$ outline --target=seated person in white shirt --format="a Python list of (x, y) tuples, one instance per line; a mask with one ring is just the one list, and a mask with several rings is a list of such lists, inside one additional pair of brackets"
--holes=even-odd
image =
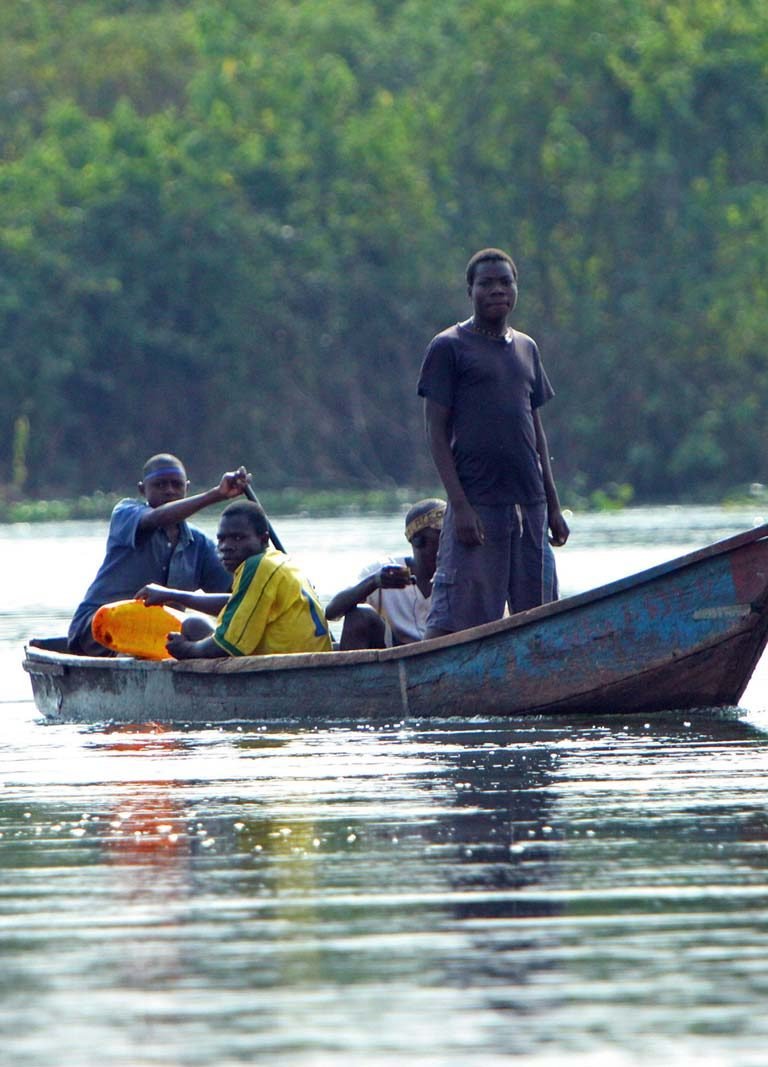
[(408, 643), (423, 639), (428, 615), (440, 533), (446, 508), (445, 501), (431, 498), (417, 502), (407, 512), (405, 520), (405, 535), (411, 546), (412, 554), (381, 560), (364, 568), (358, 583), (333, 596), (325, 610), (327, 619), (344, 618), (339, 650), (380, 648)]

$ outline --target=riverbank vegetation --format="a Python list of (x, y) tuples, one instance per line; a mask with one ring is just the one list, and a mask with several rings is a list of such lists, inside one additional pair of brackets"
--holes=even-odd
[(765, 478), (768, 392), (768, 8), (754, 0), (502, 0), (355, 0), (119, 0), (4, 0), (0, 18), (0, 492), (6, 514), (33, 501), (96, 500), (135, 478), (147, 454), (170, 449), (184, 458), (197, 485), (242, 462), (249, 466), (263, 498), (289, 484), (301, 492), (397, 492), (397, 486), (433, 484), (414, 387), (424, 347), (434, 332), (467, 313), (462, 271), (470, 252), (489, 243), (510, 248), (520, 265), (521, 291), (515, 325), (536, 337), (558, 394), (544, 416), (564, 501), (711, 499)]
[[(439, 490), (397, 489), (373, 490), (316, 490), (296, 488), (285, 488), (260, 494), (259, 499), (269, 514), (281, 515), (322, 517), (355, 514), (391, 514), (400, 510), (405, 511), (410, 504), (423, 497), (438, 495)], [(115, 504), (120, 496), (136, 496), (135, 487), (116, 494), (96, 493), (72, 499), (0, 501), (0, 523), (67, 521), (98, 519), (108, 520)]]
[[(331, 517), (350, 515), (389, 515), (399, 512), (405, 513), (409, 506), (421, 498), (445, 495), (439, 486), (417, 487), (369, 490), (290, 488), (269, 489), (258, 497), (269, 514), (274, 516)], [(99, 492), (74, 498), (56, 499), (0, 499), (0, 524), (96, 520), (107, 521), (117, 500), (123, 496), (136, 496), (135, 487), (127, 487), (121, 491), (110, 493)], [(580, 497), (569, 491), (568, 500), (569, 510), (581, 512), (618, 512), (634, 506), (633, 494), (628, 486), (609, 485), (606, 489), (595, 490), (589, 497)], [(676, 505), (715, 505), (725, 509), (751, 506), (768, 507), (768, 488), (760, 483), (754, 483), (750, 486), (736, 486), (724, 497), (703, 494), (677, 499)]]

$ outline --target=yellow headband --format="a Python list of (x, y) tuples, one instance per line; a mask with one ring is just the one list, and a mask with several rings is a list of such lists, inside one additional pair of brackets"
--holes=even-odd
[(437, 507), (417, 516), (406, 526), (405, 535), (407, 540), (411, 542), (416, 534), (426, 528), (441, 530), (445, 513), (445, 507)]

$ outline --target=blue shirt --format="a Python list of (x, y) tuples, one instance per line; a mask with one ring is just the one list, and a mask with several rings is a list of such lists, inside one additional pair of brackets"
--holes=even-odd
[(123, 499), (116, 504), (111, 516), (105, 557), (96, 576), (75, 613), (69, 628), (69, 641), (73, 640), (89, 628), (92, 615), (102, 604), (133, 598), (140, 588), (149, 583), (157, 583), (190, 591), (201, 589), (207, 592), (230, 592), (232, 578), (219, 559), (214, 543), (201, 531), (185, 522), (180, 523), (177, 544), (172, 546), (164, 528), (159, 527), (141, 536), (138, 523), (149, 507), (145, 502), (131, 499)]

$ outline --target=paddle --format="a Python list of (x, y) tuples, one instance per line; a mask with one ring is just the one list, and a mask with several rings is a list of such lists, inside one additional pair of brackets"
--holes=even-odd
[[(268, 518), (267, 517), (268, 530), (270, 538), (275, 548), (279, 551), (285, 553), (286, 551), (281, 542)], [(258, 498), (250, 484), (247, 484), (244, 491), (244, 495), (251, 501), (260, 505)]]

